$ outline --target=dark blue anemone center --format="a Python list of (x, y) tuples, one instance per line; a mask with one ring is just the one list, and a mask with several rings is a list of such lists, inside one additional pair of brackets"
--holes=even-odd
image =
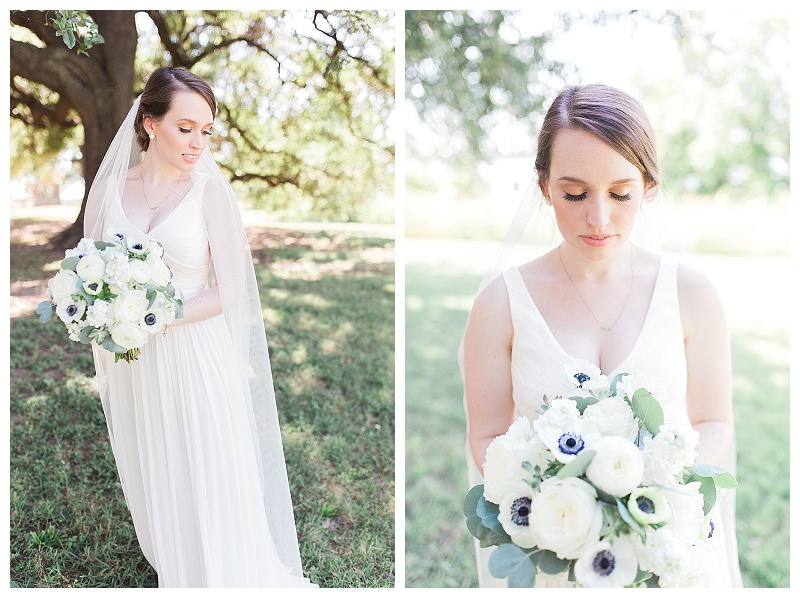
[(516, 525), (528, 527), (529, 523), (530, 508), (532, 500), (528, 497), (520, 497), (513, 502), (511, 506), (511, 520)]
[(131, 247), (134, 249), (138, 251), (143, 249), (143, 245), (140, 243), (136, 243)]
[(608, 576), (614, 571), (615, 565), (615, 557), (609, 550), (603, 550), (598, 552), (593, 561), (593, 568), (595, 573), (601, 576)]
[(90, 283), (88, 286), (90, 290), (94, 291), (97, 290), (98, 286), (98, 284), (96, 283)]
[(636, 500), (637, 507), (641, 511), (648, 514), (655, 514), (655, 505), (653, 501), (649, 498), (644, 496), (639, 496)]
[(579, 389), (580, 388), (582, 388), (583, 383), (589, 380), (590, 380), (590, 376), (589, 376), (584, 373), (576, 373), (573, 377), (577, 380)]
[(73, 304), (72, 304), (67, 307), (66, 311), (67, 315), (71, 317), (75, 315), (78, 311), (77, 305)]
[(708, 536), (708, 538), (712, 538), (714, 533), (715, 527), (715, 525), (713, 521), (710, 521), (710, 530)]
[(580, 452), (584, 447), (584, 442), (579, 434), (572, 432), (565, 432), (559, 439), (558, 443), (559, 449), (563, 454), (574, 455)]
[(155, 324), (157, 320), (156, 316), (152, 313), (148, 313), (144, 318), (144, 322), (149, 326), (151, 326)]

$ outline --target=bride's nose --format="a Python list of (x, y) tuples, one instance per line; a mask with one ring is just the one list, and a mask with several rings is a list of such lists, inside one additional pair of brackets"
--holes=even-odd
[(602, 197), (596, 196), (588, 198), (587, 224), (598, 229), (600, 229), (609, 223), (610, 217), (610, 205)]
[(190, 141), (190, 145), (192, 148), (199, 149), (203, 148), (205, 144), (205, 141), (202, 136), (202, 132), (197, 132), (192, 134)]

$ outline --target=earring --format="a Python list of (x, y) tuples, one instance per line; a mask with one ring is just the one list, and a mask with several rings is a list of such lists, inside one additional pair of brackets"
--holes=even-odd
[(150, 139), (155, 139), (155, 135), (152, 133), (150, 133), (149, 136)]

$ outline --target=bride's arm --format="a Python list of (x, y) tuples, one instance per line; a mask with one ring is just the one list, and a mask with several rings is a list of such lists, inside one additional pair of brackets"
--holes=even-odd
[(511, 348), (513, 329), (511, 320), (507, 290), (501, 277), (491, 283), (479, 294), (471, 311), (464, 340), (464, 373), (469, 435), (468, 441), (474, 460), (482, 474), (487, 448), (494, 438), (505, 433), (512, 422), (514, 408), (512, 394), (511, 369)]
[(734, 436), (732, 397), (732, 376), (730, 340), (724, 311), (716, 291), (711, 283), (705, 276), (681, 265), (678, 272), (678, 282), (681, 316), (684, 327), (687, 368), (687, 410), (691, 423), (700, 436), (700, 442), (698, 448), (699, 462), (724, 465), (729, 456)]
[(183, 318), (174, 320), (170, 326), (174, 326), (196, 322), (220, 315), (223, 311), (223, 300), (230, 304), (247, 300), (245, 267), (247, 242), (241, 239), (245, 234), (240, 221), (236, 217), (225, 190), (219, 182), (212, 179), (204, 186), (202, 202), (203, 214), (217, 283), (184, 303)]

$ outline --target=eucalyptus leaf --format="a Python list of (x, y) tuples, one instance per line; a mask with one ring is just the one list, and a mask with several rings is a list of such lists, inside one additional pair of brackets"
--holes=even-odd
[(540, 572), (549, 575), (557, 575), (563, 573), (570, 565), (570, 561), (558, 558), (554, 552), (547, 550), (542, 550), (538, 552), (537, 566)]
[(463, 508), (464, 515), (468, 517), (476, 515), (477, 504), (480, 498), (483, 497), (484, 485), (480, 484), (473, 487), (470, 490), (465, 496)]
[(95, 329), (91, 326), (85, 326), (81, 331), (79, 339), (82, 344), (89, 344), (93, 341), (90, 336)]
[(114, 353), (125, 353), (127, 350), (114, 342), (110, 335), (102, 341), (101, 346), (107, 350)]
[(708, 514), (716, 503), (717, 493), (716, 485), (713, 477), (703, 477), (693, 473), (689, 476), (688, 481), (696, 481), (700, 482), (700, 492), (704, 498), (704, 514), (708, 515)]
[(102, 241), (95, 241), (94, 244), (97, 249), (102, 250), (103, 250), (109, 247), (114, 246), (114, 243), (110, 243), (105, 241), (100, 240)]
[(147, 310), (151, 309), (158, 295), (156, 291), (152, 289), (148, 289), (146, 292), (146, 297), (148, 301), (148, 305)]
[(615, 375), (611, 382), (610, 387), (612, 394), (616, 395), (617, 391), (616, 390), (618, 382), (623, 378), (623, 377), (628, 375), (628, 373), (620, 373), (616, 375)]
[(491, 529), (484, 526), (482, 522), (478, 528), (476, 536), (480, 543), (481, 547), (497, 546), (511, 542), (510, 537), (504, 532), (498, 533)]
[(706, 463), (695, 463), (692, 467), (692, 471), (701, 477), (713, 477), (720, 474), (726, 472), (725, 468), (720, 466)]
[(60, 267), (65, 270), (75, 271), (78, 263), (79, 263), (80, 259), (78, 256), (72, 256), (61, 261)]
[(616, 500), (617, 508), (621, 518), (635, 531), (640, 534), (644, 533), (639, 525), (634, 519), (625, 505), (622, 501), (617, 498)]
[(489, 571), (495, 578), (508, 578), (508, 587), (533, 587), (536, 577), (536, 570), (533, 562), (529, 557), (533, 550), (527, 551), (513, 544), (502, 544), (492, 554), (489, 561)]
[(738, 488), (738, 482), (734, 476), (728, 472), (724, 472), (713, 477), (715, 483), (718, 488), (733, 489)]
[(659, 431), (660, 426), (664, 423), (664, 419), (663, 410), (657, 400), (653, 397), (651, 393), (645, 389), (641, 388), (636, 391), (632, 399), (632, 408), (635, 416), (642, 421), (649, 432), (655, 436)]
[(466, 525), (468, 530), (474, 538), (478, 538), (479, 529), (482, 525), (480, 516), (475, 515), (471, 515), (466, 518)]
[(556, 475), (559, 479), (563, 479), (571, 477), (578, 477), (584, 474), (590, 463), (597, 451), (585, 449), (578, 454), (572, 461), (566, 464), (560, 469)]
[(589, 405), (594, 404), (599, 402), (598, 398), (590, 395), (586, 397), (578, 396), (568, 397), (572, 400), (576, 402), (577, 408), (581, 415), (583, 415), (584, 411)]
[(483, 494), (478, 500), (476, 507), (476, 514), (484, 518), (489, 516), (499, 514), (499, 506), (491, 502), (486, 500)]
[(36, 312), (40, 317), (40, 323), (46, 323), (51, 319), (53, 311), (53, 304), (49, 301), (43, 301), (37, 306)]

